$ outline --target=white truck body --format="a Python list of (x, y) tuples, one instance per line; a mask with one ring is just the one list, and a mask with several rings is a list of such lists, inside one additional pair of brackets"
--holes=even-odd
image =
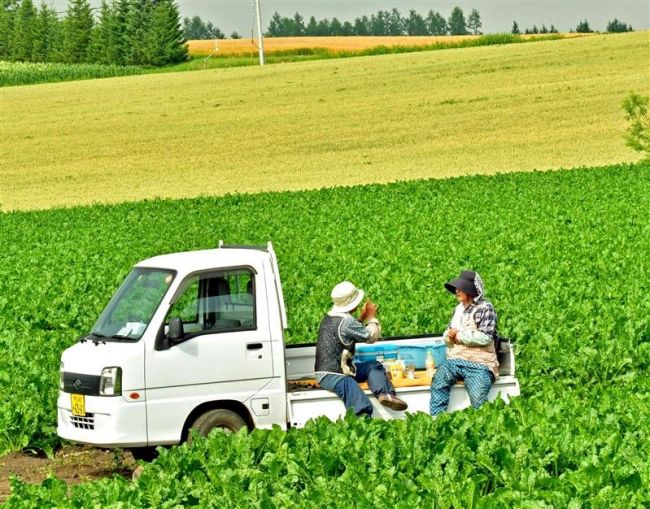
[[(61, 381), (58, 399), (58, 435), (71, 441), (105, 447), (135, 448), (177, 444), (186, 439), (190, 428), (200, 416), (213, 409), (226, 409), (242, 417), (248, 428), (301, 427), (310, 419), (323, 415), (334, 420), (344, 415), (346, 409), (336, 395), (322, 389), (296, 386), (293, 382), (314, 377), (315, 344), (285, 347), (286, 313), (276, 258), (270, 243), (266, 248), (230, 247), (158, 256), (138, 263), (129, 277), (133, 287), (141, 280), (145, 292), (157, 284), (161, 297), (146, 317), (127, 318), (117, 331), (112, 328), (126, 294), (120, 288), (89, 335), (63, 352), (61, 363)], [(501, 376), (493, 385), (488, 399), (519, 396), (519, 385), (514, 372), (514, 356), (509, 343), (503, 343), (499, 353)], [(171, 313), (177, 310), (187, 295), (192, 295), (195, 283), (199, 293), (196, 302), (190, 300), (190, 320), (182, 319), (185, 335), (176, 341), (169, 341)], [(428, 412), (429, 385), (397, 388), (398, 395), (409, 404), (408, 412)], [(451, 390), (450, 411), (466, 408), (469, 402), (464, 386), (458, 385)], [(405, 414), (381, 407), (373, 396), (374, 417), (386, 419), (402, 418)], [(221, 294), (205, 282), (229, 278), (229, 295)], [(395, 339), (399, 343), (416, 344), (434, 337)], [(113, 332), (110, 336), (98, 332), (103, 322)], [(218, 300), (220, 312), (216, 313), (207, 308)], [(239, 289), (240, 281), (249, 281), (246, 291)]]

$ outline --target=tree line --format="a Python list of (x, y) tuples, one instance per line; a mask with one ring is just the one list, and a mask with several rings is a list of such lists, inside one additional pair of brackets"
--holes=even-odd
[(285, 17), (276, 12), (272, 16), (267, 29), (267, 36), (274, 37), (324, 36), (399, 36), (456, 35), (479, 34), (482, 26), (480, 13), (474, 8), (466, 18), (463, 10), (459, 7), (455, 7), (448, 18), (443, 17), (441, 13), (431, 10), (424, 17), (412, 8), (405, 18), (397, 8), (390, 10), (381, 10), (370, 16), (357, 17), (353, 22), (349, 21), (342, 22), (337, 18), (316, 20), (312, 15), (306, 23), (302, 16), (297, 12), (291, 17)]
[(63, 17), (44, 2), (37, 9), (32, 0), (0, 0), (0, 60), (43, 62), (88, 63), (158, 66), (179, 62), (187, 59), (187, 50), (181, 29), (179, 12), (174, 0), (122, 0), (102, 1), (99, 9), (93, 9), (87, 0), (70, 0)]
[[(629, 32), (633, 31), (632, 26), (622, 22), (615, 18), (613, 20), (609, 21), (606, 27), (606, 32), (612, 33)], [(536, 25), (533, 25), (532, 29), (527, 27), (524, 32), (526, 34), (537, 34), (558, 33), (553, 24), (548, 30), (544, 24), (538, 29)], [(593, 33), (594, 31), (591, 27), (586, 19), (578, 23), (575, 29), (576, 33)], [(514, 20), (511, 32), (513, 34), (520, 34), (521, 32), (519, 26)]]
[[(192, 18), (184, 17), (182, 24), (183, 32), (185, 40), (198, 40), (221, 39), (225, 39), (226, 35), (217, 27), (210, 22), (205, 22), (198, 16), (193, 16)], [(242, 37), (234, 30), (230, 35), (230, 39), (239, 39)]]

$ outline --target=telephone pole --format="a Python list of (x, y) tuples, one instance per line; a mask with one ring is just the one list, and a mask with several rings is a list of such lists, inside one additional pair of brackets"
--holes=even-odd
[(264, 65), (265, 63), (264, 46), (263, 39), (261, 18), (260, 11), (260, 0), (255, 0), (256, 13), (257, 23), (258, 39), (258, 43), (259, 59), (260, 65)]

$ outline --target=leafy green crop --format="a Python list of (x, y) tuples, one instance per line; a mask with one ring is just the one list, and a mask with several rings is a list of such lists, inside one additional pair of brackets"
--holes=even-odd
[(57, 445), (55, 403), (60, 352), (90, 327), (133, 263), (155, 254), (215, 246), (219, 241), (260, 244), (272, 239), (278, 255), (289, 315), (291, 343), (313, 341), (321, 315), (328, 308), (330, 287), (346, 277), (362, 287), (378, 304), (385, 335), (435, 332), (444, 329), (455, 301), (441, 285), (464, 268), (476, 269), (485, 279), (487, 294), (498, 310), (502, 334), (517, 339), (517, 367), (523, 395), (507, 407), (499, 403), (433, 419), (418, 415), (405, 422), (346, 421), (335, 425), (320, 420), (302, 431), (261, 431), (237, 437), (214, 436), (209, 440), (164, 452), (136, 484), (118, 478), (84, 485), (71, 491), (54, 479), (36, 487), (16, 483), (8, 506), (130, 504), (172, 506), (193, 504), (280, 507), (327, 505), (349, 505), (354, 498), (362, 508), (384, 504), (407, 508), (423, 501), (443, 507), (608, 507), (623, 499), (633, 508), (650, 503), (649, 443), (650, 387), (650, 302), (646, 295), (650, 272), (650, 164), (639, 164), (546, 173), (514, 174), (330, 189), (299, 193), (274, 193), (174, 201), (170, 200), (0, 215), (0, 349), (0, 452), (32, 447), (50, 450)]
[(38, 63), (0, 61), (0, 87), (23, 85), (41, 83), (103, 78), (139, 74), (144, 73), (144, 68), (136, 66), (126, 66), (91, 64)]

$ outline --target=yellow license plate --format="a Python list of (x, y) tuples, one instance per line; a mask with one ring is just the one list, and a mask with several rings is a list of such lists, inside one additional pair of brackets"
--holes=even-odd
[(86, 416), (85, 405), (85, 396), (81, 394), (71, 394), (71, 410), (73, 415), (78, 416)]

